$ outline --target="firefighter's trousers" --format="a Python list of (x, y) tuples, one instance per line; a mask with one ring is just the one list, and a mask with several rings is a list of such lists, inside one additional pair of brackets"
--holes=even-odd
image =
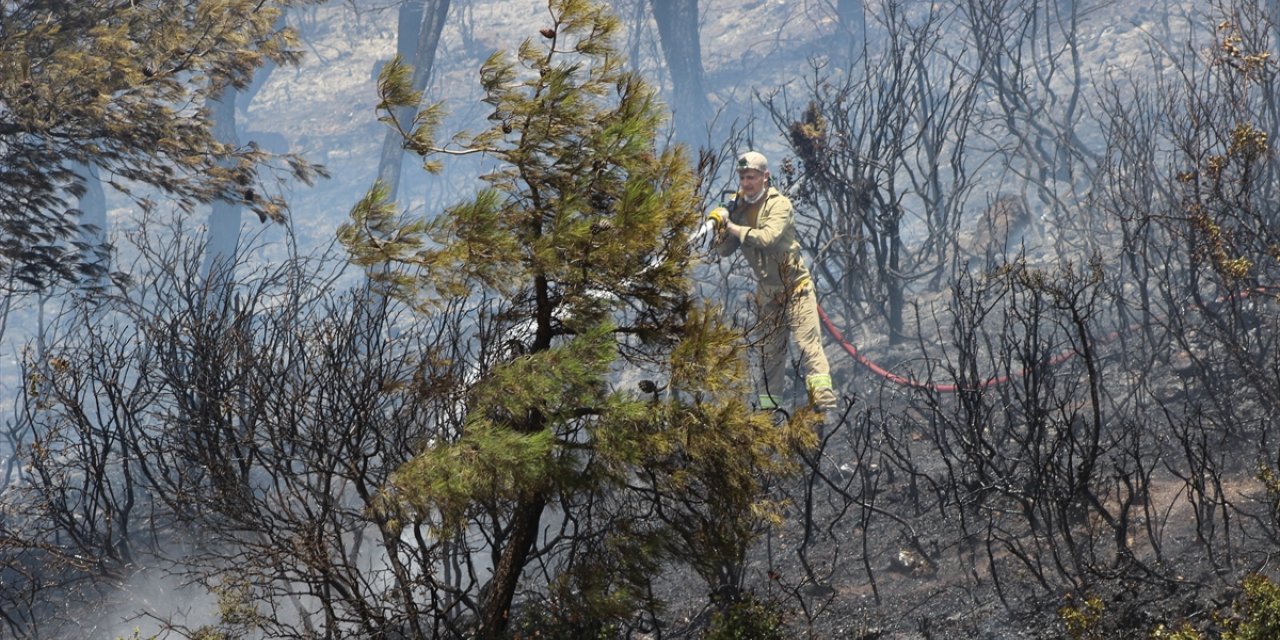
[(757, 293), (760, 312), (760, 332), (757, 343), (760, 347), (763, 376), (758, 402), (761, 409), (775, 409), (785, 396), (788, 364), (788, 337), (793, 338), (800, 352), (800, 364), (804, 373), (809, 402), (819, 409), (834, 409), (836, 402), (828, 361), (823, 348), (815, 293), (811, 284), (806, 284), (790, 296), (785, 290), (762, 289)]

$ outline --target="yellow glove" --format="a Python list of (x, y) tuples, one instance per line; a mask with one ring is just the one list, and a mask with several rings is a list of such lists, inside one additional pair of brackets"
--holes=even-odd
[(717, 207), (708, 212), (708, 218), (715, 221), (717, 228), (722, 228), (729, 219), (729, 211), (724, 207)]

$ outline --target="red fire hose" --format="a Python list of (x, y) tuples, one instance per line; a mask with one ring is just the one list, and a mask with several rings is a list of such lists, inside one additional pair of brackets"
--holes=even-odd
[[(952, 393), (963, 390), (977, 390), (999, 385), (1026, 375), (1026, 369), (1006, 375), (989, 378), (967, 389), (955, 384), (940, 384), (902, 376), (888, 370), (866, 357), (844, 338), (840, 330), (836, 327), (820, 304), (817, 309), (822, 325), (834, 340), (856, 361), (875, 374), (892, 383), (911, 388), (944, 393)], [(1046, 366), (1056, 366), (1078, 355), (1076, 350), (1070, 349), (1064, 351), (1047, 361)], [(1142, 325), (1133, 325), (1122, 331), (1115, 331), (1100, 339), (1099, 344), (1107, 344), (1116, 340), (1126, 333), (1137, 330)], [(1253, 294), (1267, 293), (1266, 288), (1255, 288), (1218, 300), (1225, 301), (1248, 297)]]

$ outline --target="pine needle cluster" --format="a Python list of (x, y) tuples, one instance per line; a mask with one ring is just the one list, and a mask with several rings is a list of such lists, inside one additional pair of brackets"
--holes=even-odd
[[(0, 6), (0, 231), (0, 267), (9, 275), (10, 288), (39, 288), (51, 282), (74, 278), (79, 270), (92, 268), (92, 261), (77, 260), (78, 249), (66, 242), (79, 231), (78, 213), (70, 204), (85, 188), (75, 166), (96, 166), (107, 183), (147, 206), (158, 196), (183, 209), (218, 200), (242, 202), (263, 219), (282, 219), (286, 205), (277, 198), (246, 198), (258, 181), (258, 171), (269, 157), (256, 149), (228, 147), (215, 138), (204, 102), (230, 86), (245, 86), (264, 61), (293, 62), (299, 55), (290, 32), (276, 29), (275, 21), (290, 1), (227, 0), (51, 2), (24, 0)], [(306, 181), (323, 170), (292, 158), (289, 169)]]

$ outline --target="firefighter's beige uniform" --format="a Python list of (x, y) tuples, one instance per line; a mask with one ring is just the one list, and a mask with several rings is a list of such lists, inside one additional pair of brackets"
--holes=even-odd
[[(715, 247), (722, 257), (740, 249), (757, 279), (757, 296), (760, 318), (763, 376), (757, 405), (762, 409), (777, 409), (785, 391), (789, 332), (798, 345), (810, 402), (819, 409), (832, 409), (837, 405), (828, 363), (822, 344), (815, 293), (808, 269), (802, 259), (795, 229), (793, 208), (789, 199), (773, 188), (766, 186), (763, 195), (752, 204), (740, 196), (729, 216), (731, 223)], [(748, 152), (739, 159), (739, 170), (758, 169), (767, 172), (767, 161), (757, 152)]]

